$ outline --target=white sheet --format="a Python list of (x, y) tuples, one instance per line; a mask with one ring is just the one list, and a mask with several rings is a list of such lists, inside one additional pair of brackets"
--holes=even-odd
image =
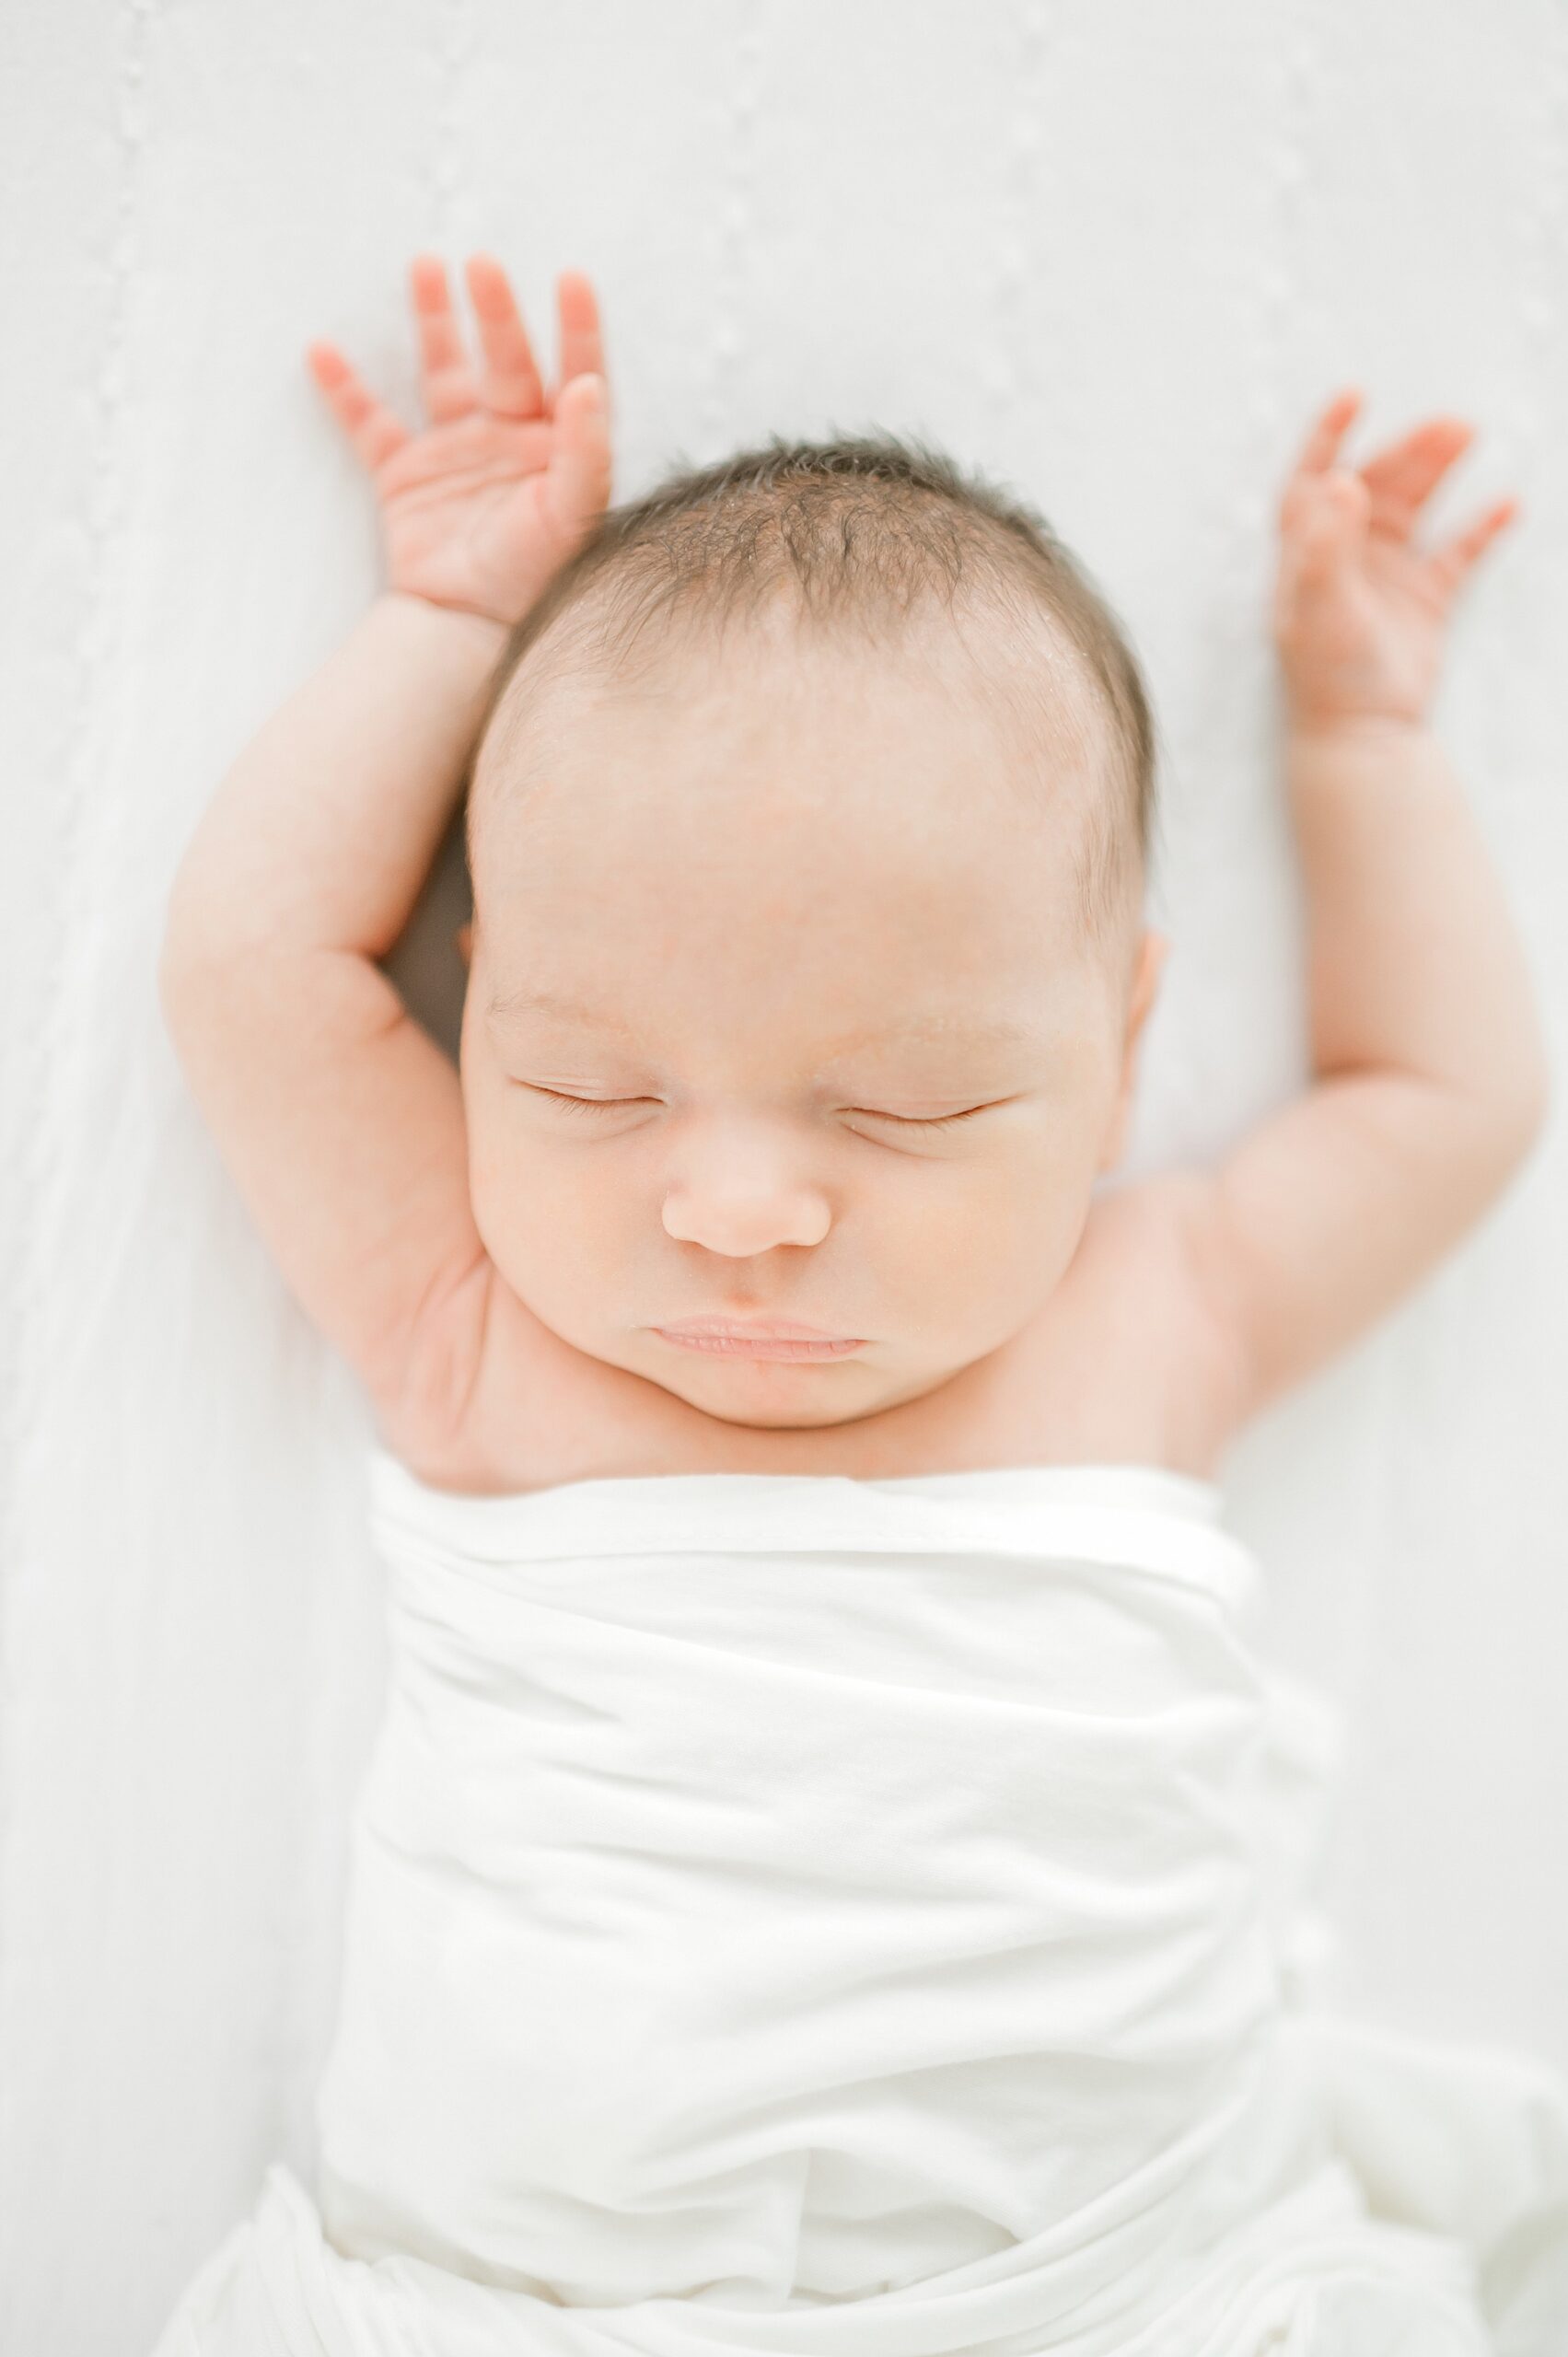
[(479, 2357), (787, 2351), (830, 2357), (1070, 2352), (1070, 2357), (1552, 2357), (1568, 2341), (1568, 2086), (1529, 2058), (1424, 2047), (1332, 2014), (1313, 1989), (1329, 1935), (1310, 1886), (1336, 1750), (1334, 1724), (1309, 1691), (1261, 1666), (1249, 1643), (1260, 1567), (1223, 1524), (1214, 1486), (1140, 1466), (997, 1471), (878, 1482), (738, 1475), (585, 1481), (528, 1497), (460, 1498), (426, 1489), (378, 1449), (371, 1464), (376, 1533), (391, 1577), (389, 1701), (356, 1817), (341, 2014), (319, 2107), (321, 2168), (314, 2196), (283, 2165), (187, 2290), (153, 2357)]

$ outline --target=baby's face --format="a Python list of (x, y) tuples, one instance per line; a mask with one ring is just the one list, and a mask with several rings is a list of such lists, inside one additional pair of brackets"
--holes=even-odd
[[(561, 679), (540, 687), (511, 738), (504, 702), (482, 760), (473, 952), (460, 1047), (474, 1214), (493, 1262), (529, 1309), (569, 1343), (729, 1422), (772, 1427), (836, 1424), (926, 1393), (1022, 1329), (1051, 1293), (1080, 1238), (1096, 1175), (1119, 1155), (1138, 1021), (1133, 979), (1083, 942), (1067, 857), (1090, 758), (1081, 726), (1038, 751), (1040, 792), (1008, 791), (1021, 759), (1019, 726), (934, 631), (898, 654), (728, 639), (721, 659), (686, 653), (639, 691)], [(701, 1317), (788, 1320), (860, 1342), (854, 1352), (781, 1360), (682, 1346), (659, 1329)]]

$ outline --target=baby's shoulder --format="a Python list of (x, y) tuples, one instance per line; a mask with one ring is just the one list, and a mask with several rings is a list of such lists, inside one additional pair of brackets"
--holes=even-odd
[(1205, 1183), (1198, 1172), (1173, 1170), (1107, 1190), (1091, 1205), (1073, 1262), (1041, 1311), (995, 1359), (990, 1413), (993, 1422), (1007, 1419), (1010, 1460), (1016, 1462), (1137, 1462), (1213, 1479), (1238, 1422), (1237, 1390), (1224, 1340), (1214, 1329), (1192, 1247), (1195, 1213)]

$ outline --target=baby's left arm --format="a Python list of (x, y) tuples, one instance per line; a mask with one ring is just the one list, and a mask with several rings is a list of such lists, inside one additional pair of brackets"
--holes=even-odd
[(1201, 1293), (1234, 1373), (1236, 1422), (1243, 1422), (1366, 1329), (1436, 1264), (1502, 1192), (1540, 1133), (1550, 1074), (1527, 966), (1498, 879), (1457, 779), (1425, 721), (1453, 591), (1517, 505), (1504, 500), (1443, 549), (1417, 552), (1410, 537), (1421, 507), (1470, 437), (1458, 420), (1433, 419), (1353, 472), (1335, 459), (1360, 397), (1347, 391), (1320, 418), (1283, 493), (1274, 631), (1284, 686), (1287, 780), (1307, 894), (1312, 1087), (1206, 1171), (1182, 1174), (1178, 1190)]

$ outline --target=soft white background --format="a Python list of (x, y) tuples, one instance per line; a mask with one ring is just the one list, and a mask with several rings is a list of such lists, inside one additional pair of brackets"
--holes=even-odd
[[(1303, 1082), (1301, 910), (1280, 782), (1265, 610), (1276, 482), (1316, 404), (1346, 379), (1370, 396), (1358, 455), (1430, 410), (1459, 410), (1482, 429), (1435, 517), (1447, 526), (1508, 488), (1526, 506), (1466, 596), (1436, 716), (1528, 939), (1562, 1095), (1568, 1076), (1568, 14), (1550, 0), (1060, 0), (958, 6), (943, 0), (275, 1), (266, 9), (164, 0), (57, 0), (0, 17), (3, 859), (0, 863), (0, 2347), (51, 2357), (138, 2357), (194, 2264), (249, 2207), (269, 2158), (312, 2165), (311, 2095), (331, 2022), (345, 1821), (380, 1700), (379, 1576), (361, 1524), (366, 1402), (282, 1290), (201, 1126), (160, 1028), (153, 974), (167, 883), (204, 799), (259, 721), (349, 627), (379, 577), (373, 503), (300, 358), (308, 337), (331, 336), (412, 416), (407, 257), (494, 249), (546, 334), (554, 270), (586, 266), (603, 292), (621, 421), (618, 493), (754, 435), (878, 424), (926, 433), (1027, 492), (1082, 554), (1132, 629), (1162, 714), (1165, 818), (1153, 913), (1175, 936), (1127, 1175), (1218, 1151)], [(1561, 1109), (1530, 1166), (1423, 1293), (1240, 1441), (1227, 1470), (1227, 1515), (1269, 1564), (1274, 1647), (1348, 1706), (1350, 1765), (1331, 1866), (1349, 2003), (1411, 2030), (1534, 2047), (1568, 2067), (1568, 1162)], [(429, 990), (450, 996), (451, 867), (427, 905)]]

